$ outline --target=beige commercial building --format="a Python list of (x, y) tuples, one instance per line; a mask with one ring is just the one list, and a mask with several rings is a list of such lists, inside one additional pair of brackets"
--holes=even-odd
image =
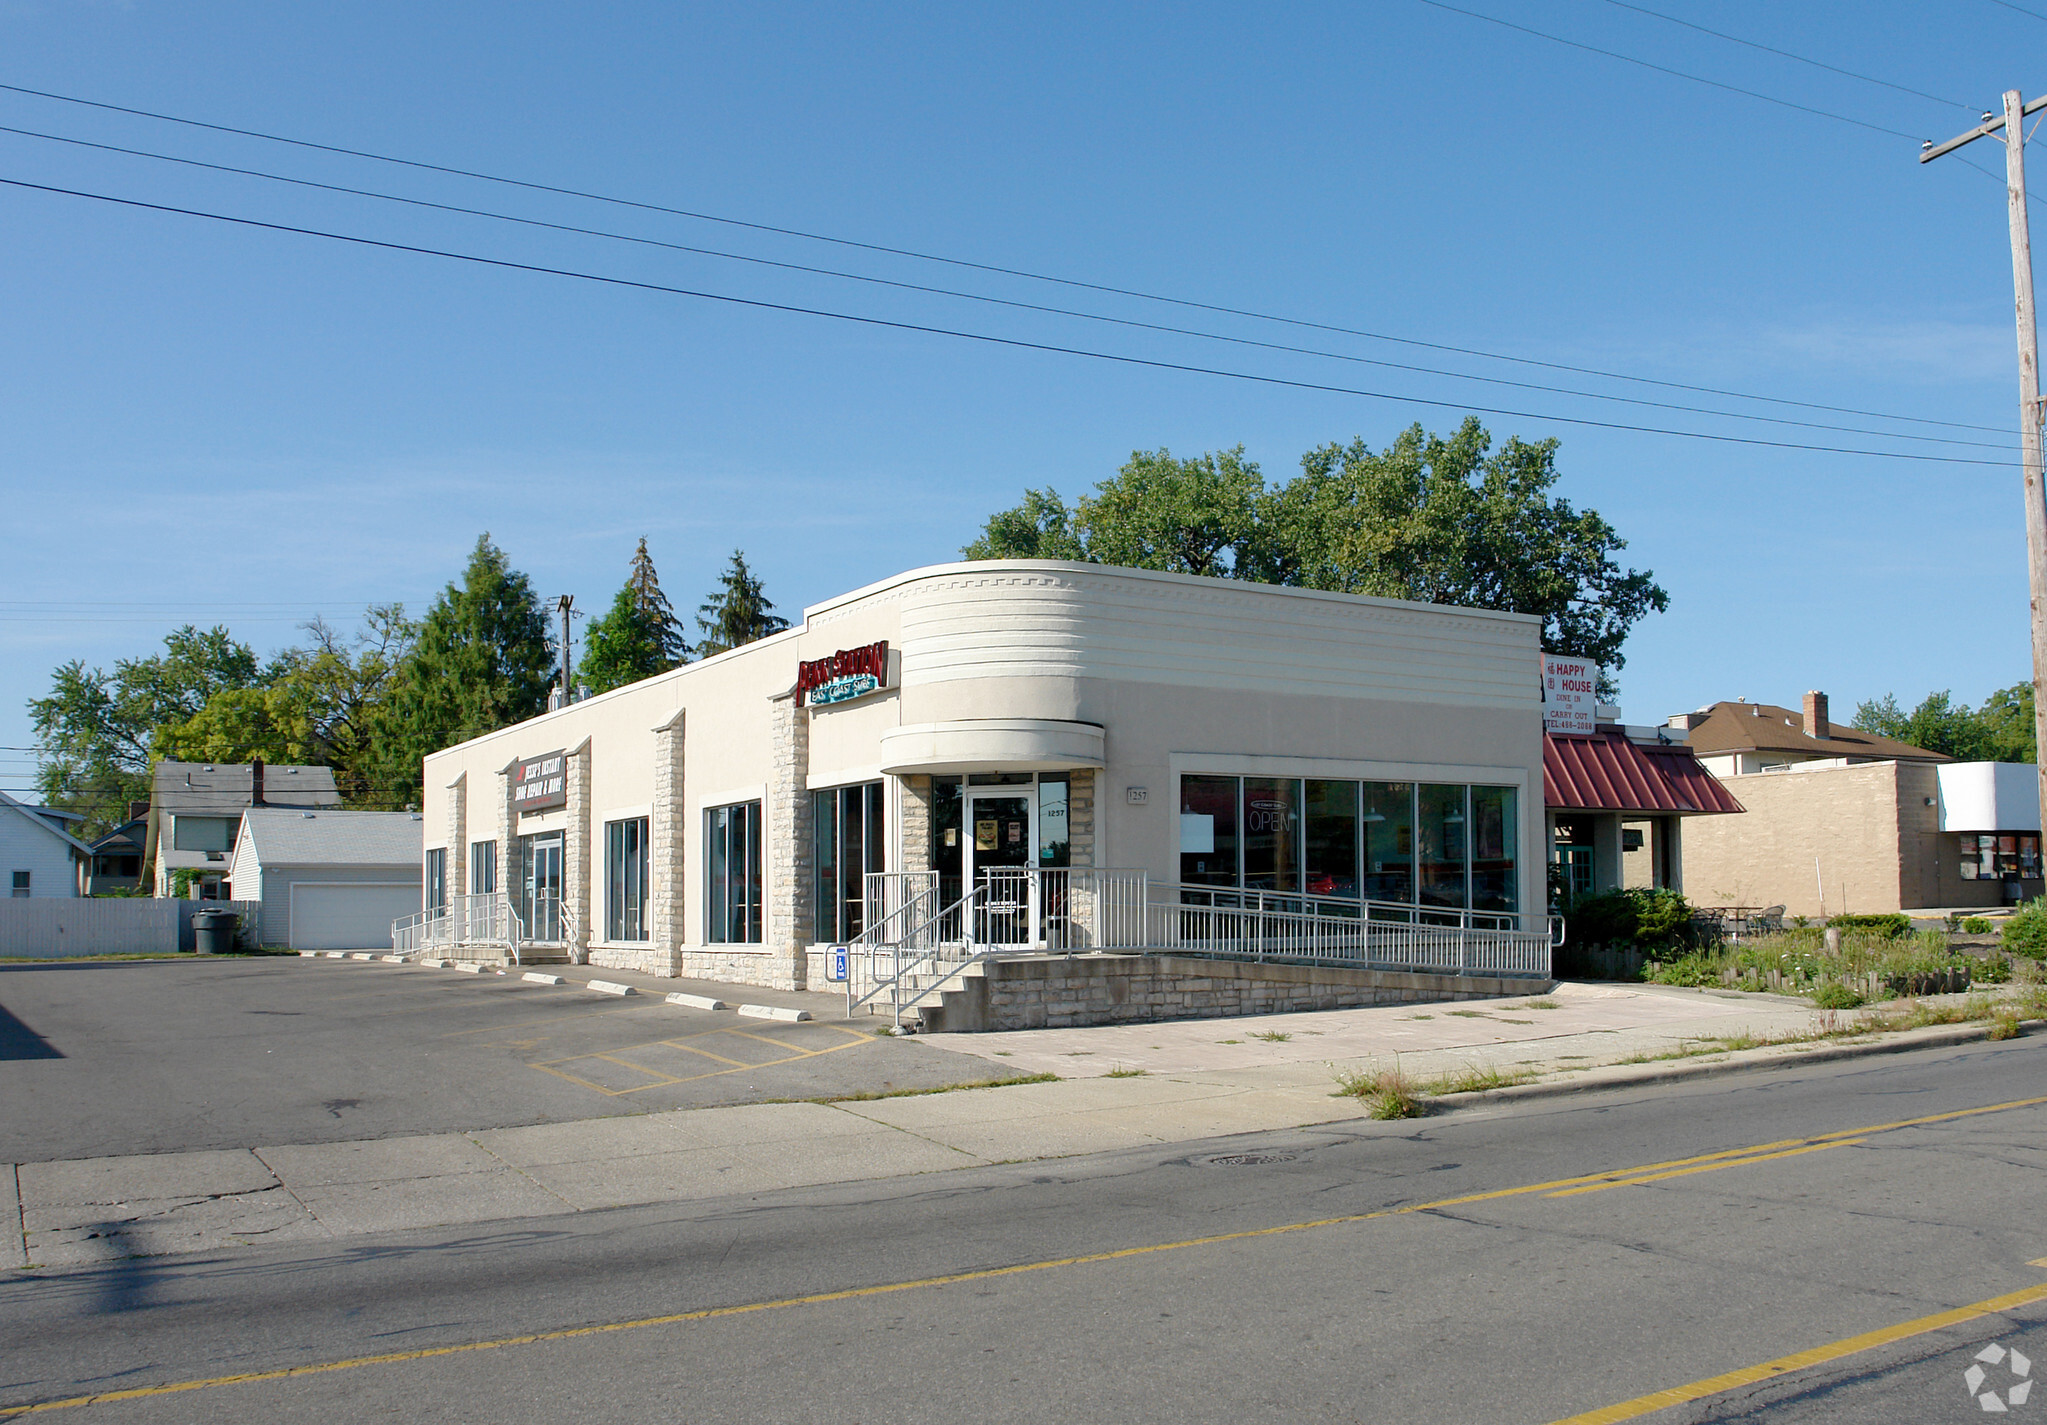
[(1704, 906), (1785, 907), (1785, 914), (1811, 916), (1999, 906), (2043, 893), (2037, 772), (2031, 764), (1962, 763), (1918, 747), (1830, 723), (1827, 695), (1809, 691), (1800, 710), (1743, 702), (1721, 703), (1671, 719), (1747, 814), (1696, 822), (1686, 829), (1687, 894)]
[(432, 909), (484, 894), (506, 900), (530, 941), (595, 964), (789, 988), (822, 987), (831, 950), (865, 928), (873, 872), (934, 872), (947, 897), (1003, 868), (1125, 868), (1191, 891), (1283, 893), (1329, 904), (1406, 906), (1539, 928), (1544, 924), (1543, 737), (1537, 676), (1539, 621), (1531, 617), (1063, 562), (999, 561), (918, 569), (811, 607), (792, 630), (433, 754), (425, 761), (425, 900)]

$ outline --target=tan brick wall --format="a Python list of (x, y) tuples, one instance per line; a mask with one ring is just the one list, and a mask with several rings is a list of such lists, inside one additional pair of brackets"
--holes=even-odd
[[(1745, 809), (1743, 814), (1693, 817), (1684, 830), (1684, 880), (1686, 893), (1700, 905), (1786, 906), (1788, 914), (1812, 916), (1895, 911), (1927, 903), (1922, 867), (1929, 855), (1919, 840), (1920, 821), (1902, 803), (1913, 796), (1921, 769), (1890, 763), (1875, 763), (1805, 772), (1768, 773), (1722, 778), (1723, 784)], [(1916, 808), (1932, 816), (1937, 809)]]

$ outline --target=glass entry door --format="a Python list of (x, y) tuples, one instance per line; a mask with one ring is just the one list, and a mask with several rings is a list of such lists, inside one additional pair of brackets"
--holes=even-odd
[(559, 943), (562, 939), (561, 901), (563, 870), (563, 842), (559, 833), (552, 836), (531, 838), (528, 843), (521, 897), (521, 914), (528, 940), (545, 943)]
[(974, 911), (973, 940), (980, 944), (1021, 945), (1035, 940), (1028, 871), (1037, 863), (1032, 789), (1026, 787), (1024, 795), (1009, 793), (998, 795), (969, 793), (966, 800), (965, 877), (970, 886), (988, 888)]

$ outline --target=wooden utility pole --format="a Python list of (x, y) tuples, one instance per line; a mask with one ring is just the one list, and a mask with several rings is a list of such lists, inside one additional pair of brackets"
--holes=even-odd
[(2047, 812), (2047, 488), (2043, 488), (2042, 406), (2024, 161), (2024, 117), (2047, 106), (2047, 95), (2024, 104), (2017, 89), (2003, 94), (2003, 116), (1987, 113), (1980, 127), (1937, 146), (1929, 141), (1919, 157), (1923, 164), (2002, 128), (2006, 147), (2008, 215), (2013, 266), (2020, 384), (2022, 453), (2030, 599), (2036, 756), (2043, 812)]

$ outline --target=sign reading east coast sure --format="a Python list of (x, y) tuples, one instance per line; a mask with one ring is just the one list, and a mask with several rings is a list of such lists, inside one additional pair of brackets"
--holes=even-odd
[(566, 799), (565, 753), (560, 750), (521, 761), (513, 773), (511, 794), (514, 807), (519, 813), (534, 812), (565, 806)]
[(1544, 653), (1543, 658), (1543, 718), (1545, 733), (1590, 735), (1596, 731), (1596, 692), (1601, 673), (1599, 666), (1587, 660)]
[(799, 701), (810, 706), (828, 705), (861, 697), (885, 687), (888, 679), (888, 644), (884, 641), (854, 649), (837, 651), (823, 659), (800, 662), (796, 688)]

